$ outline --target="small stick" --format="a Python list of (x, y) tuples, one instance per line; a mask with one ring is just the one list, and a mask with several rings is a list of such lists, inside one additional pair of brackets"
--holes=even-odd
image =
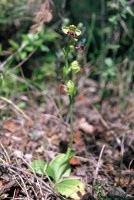
[(11, 181), (0, 189), (0, 196), (4, 193), (5, 193), (10, 190), (10, 188), (18, 184), (15, 182), (17, 181), (13, 180)]
[(98, 172), (100, 167), (100, 163), (102, 156), (105, 146), (104, 144), (103, 146), (100, 153), (97, 165), (94, 176), (93, 185), (93, 187), (96, 183), (96, 181), (98, 174)]

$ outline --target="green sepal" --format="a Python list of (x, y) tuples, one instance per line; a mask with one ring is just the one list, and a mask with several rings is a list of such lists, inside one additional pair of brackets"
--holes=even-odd
[(65, 78), (66, 78), (71, 71), (71, 68), (64, 67), (63, 70), (63, 74)]

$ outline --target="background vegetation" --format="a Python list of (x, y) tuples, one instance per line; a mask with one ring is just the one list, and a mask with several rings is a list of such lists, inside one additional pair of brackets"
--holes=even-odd
[[(123, 0), (115, 1), (107, 1), (103, 0), (99, 1), (80, 0), (79, 3), (75, 0), (69, 1), (54, 1), (51, 5), (53, 19), (49, 24), (45, 24), (41, 32), (35, 36), (29, 33), (30, 27), (33, 23), (33, 14), (38, 11), (43, 1), (39, 1), (31, 0), (27, 1), (23, 0), (22, 1), (12, 0), (10, 1), (2, 0), (0, 4), (0, 23), (1, 27), (0, 34), (0, 46), (1, 62), (5, 61), (7, 58), (20, 48), (19, 52), (12, 57), (4, 66), (1, 70), (1, 92), (4, 92), (6, 95), (11, 93), (10, 87), (13, 85), (14, 90), (12, 90), (13, 93), (25, 90), (27, 85), (30, 87), (29, 83), (22, 84), (20, 83), (29, 78), (29, 82), (40, 89), (44, 89), (44, 78), (49, 78), (51, 77), (60, 78), (58, 71), (58, 69), (62, 64), (61, 50), (63, 41), (62, 42), (61, 26), (64, 24), (80, 24), (83, 34), (80, 42), (86, 46), (86, 59), (89, 69), (90, 67), (89, 73), (90, 77), (100, 82), (100, 94), (102, 98), (109, 94), (105, 87), (110, 81), (117, 86), (110, 89), (110, 94), (114, 93), (118, 94), (121, 99), (133, 89), (134, 51), (134, 43), (133, 39), (134, 31), (134, 24), (133, 1), (127, 1)], [(62, 44), (58, 44), (60, 40)], [(17, 82), (13, 81), (17, 78)], [(21, 61), (22, 63), (18, 66)]]

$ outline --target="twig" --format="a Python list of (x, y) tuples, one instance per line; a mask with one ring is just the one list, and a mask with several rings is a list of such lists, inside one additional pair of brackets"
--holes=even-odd
[(132, 36), (131, 36), (127, 27), (124, 21), (121, 17), (122, 16), (118, 15), (118, 18), (121, 25), (124, 30), (129, 37), (129, 38), (133, 40)]
[(131, 0), (127, 2), (127, 6), (128, 4), (129, 6), (134, 3), (134, 0)]
[(19, 159), (20, 157), (23, 161), (23, 163), (24, 161), (27, 165), (33, 172), (36, 177), (38, 186), (39, 186), (40, 192), (43, 197), (43, 194), (40, 184), (34, 171), (27, 161), (24, 159), (22, 159), (24, 158), (20, 156)]
[(110, 129), (109, 126), (100, 113), (95, 106), (91, 105), (95, 111), (99, 116), (101, 122), (105, 128), (109, 130)]
[(0, 144), (1, 146), (5, 155), (5, 158), (8, 163), (12, 162), (11, 161), (9, 156), (7, 152), (1, 142)]
[(12, 165), (10, 165), (6, 163), (0, 158), (0, 160), (4, 163), (0, 163), (0, 166), (3, 166), (8, 168), (9, 169), (13, 169), (13, 172), (16, 172), (17, 171), (22, 173), (26, 175), (26, 174), (35, 178), (36, 178), (36, 181), (38, 178), (39, 182), (40, 182), (46, 187), (41, 186), (45, 189), (45, 191), (52, 193), (53, 192), (49, 186), (42, 180), (43, 179), (38, 177), (34, 174), (32, 174), (28, 172), (23, 170), (23, 169), (16, 167)]
[(14, 78), (14, 79), (18, 80), (23, 83), (27, 85), (29, 88), (37, 90), (37, 88), (35, 87), (27, 81), (26, 80), (22, 78), (17, 76), (17, 75), (14, 74), (9, 71), (7, 71), (6, 74), (8, 74)]
[(98, 173), (100, 166), (101, 162), (100, 164), (102, 156), (105, 146), (104, 144), (103, 146), (100, 153), (97, 165), (94, 175), (93, 186), (96, 184), (96, 180), (98, 175)]
[(11, 55), (1, 64), (0, 65), (0, 71), (2, 71), (6, 64), (16, 55), (25, 48), (28, 43), (27, 41), (25, 42), (23, 42), (21, 46), (20, 45), (20, 49), (19, 47), (18, 50)]
[(23, 112), (25, 111), (23, 111), (18, 107), (10, 100), (4, 97), (0, 96), (0, 100), (1, 99), (6, 102), (10, 104), (20, 113), (27, 119), (29, 119), (29, 117)]
[(53, 98), (50, 94), (47, 94), (47, 95), (51, 101), (54, 107), (58, 114), (61, 119), (63, 119), (59, 109), (55, 102)]
[(32, 200), (29, 198), (29, 194), (28, 194), (26, 186), (24, 181), (22, 177), (20, 177), (22, 176), (18, 174), (20, 173), (18, 173), (14, 170), (9, 167), (9, 171), (10, 171), (16, 174), (20, 179), (23, 185), (23, 187), (21, 187), (22, 189), (25, 193), (27, 197), (27, 200)]
[(18, 184), (15, 182), (17, 181), (13, 180), (11, 181), (4, 186), (0, 189), (0, 196), (10, 190), (10, 188)]
[(28, 56), (15, 66), (14, 65), (13, 69), (8, 71), (9, 72), (17, 68), (22, 66), (35, 52), (37, 49), (34, 49), (30, 54), (29, 52)]

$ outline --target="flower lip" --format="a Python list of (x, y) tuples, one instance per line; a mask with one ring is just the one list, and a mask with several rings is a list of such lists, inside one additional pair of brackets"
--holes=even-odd
[(74, 38), (78, 37), (78, 36), (75, 32), (71, 31), (68, 31), (67, 34), (68, 35)]
[(66, 85), (64, 85), (60, 84), (59, 87), (60, 92), (64, 93), (68, 93), (66, 92), (68, 91)]
[(63, 33), (64, 33), (74, 38), (79, 37), (77, 36), (81, 35), (81, 31), (80, 30), (75, 27), (77, 26), (72, 25), (68, 26), (70, 27), (64, 26), (62, 28)]
[(84, 45), (78, 45), (80, 46), (76, 46), (75, 48), (80, 51), (85, 51), (85, 49)]

